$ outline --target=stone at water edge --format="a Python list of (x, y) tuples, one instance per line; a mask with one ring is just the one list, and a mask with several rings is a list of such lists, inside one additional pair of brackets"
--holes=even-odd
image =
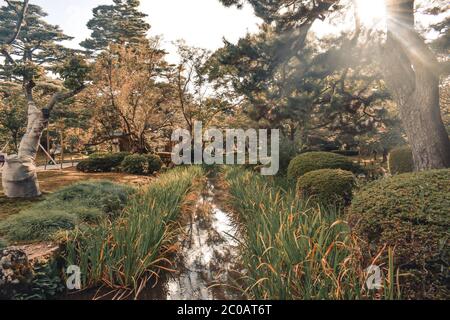
[(4, 297), (8, 299), (12, 297), (17, 291), (26, 286), (32, 281), (33, 275), (33, 269), (25, 253), (21, 250), (9, 249), (2, 249), (0, 252), (0, 298)]

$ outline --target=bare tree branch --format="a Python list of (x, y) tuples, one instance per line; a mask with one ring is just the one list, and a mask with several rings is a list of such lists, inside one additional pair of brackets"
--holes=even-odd
[(57, 103), (61, 102), (70, 98), (76, 95), (82, 91), (84, 90), (85, 86), (82, 86), (76, 89), (65, 93), (59, 92), (53, 95), (46, 108), (50, 111), (54, 108)]

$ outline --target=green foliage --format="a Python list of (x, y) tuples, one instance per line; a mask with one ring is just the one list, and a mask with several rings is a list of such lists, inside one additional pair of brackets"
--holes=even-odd
[(74, 90), (83, 87), (85, 82), (88, 77), (88, 73), (90, 72), (90, 68), (84, 58), (79, 55), (74, 55), (68, 59), (61, 64), (56, 70), (64, 81), (64, 86), (69, 89)]
[[(354, 246), (354, 242), (348, 225), (342, 221), (340, 211), (330, 206), (325, 207), (310, 204), (302, 198), (296, 197), (294, 188), (284, 183), (280, 186), (277, 179), (262, 177), (249, 171), (245, 171), (237, 167), (228, 169), (225, 174), (231, 196), (231, 203), (238, 214), (239, 221), (243, 227), (240, 239), (242, 251), (242, 263), (246, 271), (243, 289), (250, 299), (300, 300), (347, 299), (361, 299), (374, 298), (375, 294), (364, 290), (365, 277), (363, 270), (365, 266), (360, 265), (358, 248)], [(385, 281), (384, 293), (380, 293), (382, 298), (394, 298), (394, 281)]]
[(0, 238), (0, 250), (7, 247), (8, 245), (8, 244), (5, 239)]
[(147, 155), (141, 155), (135, 154), (137, 155), (133, 155), (127, 156), (124, 160), (121, 165), (122, 171), (127, 173), (134, 174), (144, 175), (145, 174), (151, 174), (158, 171), (162, 168), (162, 161), (158, 156), (149, 154)]
[(13, 300), (47, 300), (54, 299), (65, 291), (65, 285), (61, 278), (58, 270), (59, 270), (56, 260), (52, 260), (45, 263), (38, 263), (33, 266), (33, 278), (30, 284), (26, 286), (26, 289), (21, 292), (14, 295)]
[(290, 163), (293, 158), (298, 155), (298, 148), (299, 150), (297, 143), (294, 141), (290, 140), (283, 136), (280, 142), (279, 157), (279, 166), (280, 171), (279, 172), (284, 175), (287, 173), (288, 167)]
[(121, 153), (107, 154), (95, 154), (91, 155), (88, 159), (81, 161), (77, 166), (77, 170), (87, 173), (102, 172), (110, 172), (118, 169), (125, 158), (130, 154), (126, 152), (119, 152)]
[[(52, 25), (46, 22), (43, 18), (47, 15), (39, 5), (29, 4), (28, 11), (22, 28), (14, 44), (14, 48), (10, 50), (13, 56), (22, 58), (17, 63), (15, 68), (11, 68), (11, 65), (5, 64), (0, 65), (0, 75), (12, 75), (30, 80), (36, 80), (45, 76), (45, 70), (49, 71), (55, 66), (55, 62), (59, 63), (67, 57), (67, 53), (71, 51), (58, 44), (62, 41), (73, 39), (64, 34), (58, 26)], [(0, 44), (10, 37), (16, 28), (17, 20), (17, 15), (16, 11), (20, 11), (21, 1), (14, 1), (12, 6), (0, 6)]]
[(149, 169), (149, 173), (152, 173), (160, 171), (163, 166), (163, 163), (161, 159), (158, 155), (148, 154), (146, 156), (148, 164)]
[(390, 173), (393, 175), (405, 173), (409, 173), (414, 171), (414, 167), (412, 151), (409, 146), (405, 146), (400, 148), (394, 149), (389, 155), (388, 164)]
[(300, 177), (309, 172), (318, 170), (323, 169), (340, 169), (353, 172), (354, 173), (358, 173), (362, 171), (362, 169), (359, 165), (355, 164), (349, 159), (344, 156), (326, 152), (308, 152), (310, 153), (305, 153), (294, 158), (289, 165), (288, 172), (288, 178), (295, 181)]
[(112, 43), (135, 44), (145, 40), (147, 32), (150, 28), (149, 24), (144, 21), (147, 15), (139, 11), (139, 7), (140, 1), (136, 0), (114, 0), (114, 5), (102, 5), (98, 6), (93, 9), (93, 17), (87, 24), (88, 28), (92, 31), (91, 36), (79, 45), (93, 52), (100, 51), (107, 48), (108, 45)]
[(306, 197), (312, 197), (319, 202), (325, 204), (347, 204), (351, 202), (353, 191), (356, 184), (355, 178), (352, 172), (336, 169), (322, 169), (320, 170), (310, 172), (300, 177), (297, 184), (297, 191), (299, 195)]
[(149, 171), (147, 158), (145, 155), (136, 154), (132, 155), (126, 156), (121, 165), (121, 167), (122, 171), (130, 174), (134, 174), (143, 175), (148, 173)]
[(195, 181), (203, 176), (203, 170), (199, 167), (180, 167), (162, 175), (148, 187), (146, 191), (136, 196), (128, 205), (123, 216), (113, 224), (107, 223), (83, 230), (76, 230), (68, 234), (65, 246), (65, 257), (68, 265), (79, 265), (82, 271), (82, 281), (84, 287), (93, 287), (102, 284), (114, 288), (133, 289), (135, 294), (148, 280), (148, 276), (157, 272), (162, 258), (167, 258), (164, 252), (173, 240), (173, 231), (175, 227), (172, 222), (176, 220), (180, 214), (181, 206)]
[[(402, 272), (410, 274), (401, 278), (405, 297), (417, 299), (424, 298), (448, 298), (448, 292), (449, 275), (448, 262), (450, 258), (449, 242), (450, 218), (450, 169), (404, 174), (381, 180), (368, 185), (355, 195), (351, 209), (351, 218), (355, 231), (367, 244), (362, 252), (371, 252), (372, 256), (376, 255), (377, 251), (385, 245), (395, 247), (395, 259)], [(367, 257), (369, 263), (371, 257)]]
[(0, 143), (2, 146), (8, 142), (13, 152), (17, 151), (19, 141), (25, 130), (27, 119), (27, 115), (26, 100), (21, 90), (10, 88), (8, 90), (8, 94), (2, 94), (0, 88)]
[(58, 231), (65, 230), (71, 230), (77, 225), (84, 223), (98, 223), (108, 218), (113, 218), (118, 216), (122, 211), (134, 189), (125, 186), (117, 185), (107, 181), (102, 181), (98, 182), (84, 182), (67, 187), (51, 195), (45, 200), (34, 205), (30, 208), (9, 217), (0, 223), (0, 232), (6, 236), (9, 240), (18, 241), (50, 240)]
[[(66, 206), (67, 208), (80, 206), (78, 207), (95, 208), (101, 210), (102, 215), (107, 215), (111, 217), (115, 217), (119, 215), (125, 206), (129, 199), (129, 198), (135, 191), (132, 187), (116, 184), (109, 181), (93, 181), (89, 182), (82, 182), (62, 189), (49, 197), (46, 201), (40, 203), (35, 207), (43, 208), (47, 207), (48, 208), (55, 206), (61, 207)], [(78, 215), (82, 218), (83, 214)]]
[(15, 241), (50, 240), (53, 234), (62, 230), (72, 230), (79, 222), (78, 217), (62, 210), (49, 210), (37, 213), (31, 210), (10, 217), (0, 223), (0, 232), (5, 235), (10, 240)]

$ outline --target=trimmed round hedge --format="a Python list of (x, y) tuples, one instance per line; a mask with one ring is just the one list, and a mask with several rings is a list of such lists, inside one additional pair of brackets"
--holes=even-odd
[(159, 156), (154, 154), (148, 154), (146, 155), (149, 167), (149, 173), (152, 174), (152, 173), (160, 171), (163, 166), (163, 162)]
[(154, 155), (144, 155), (137, 154), (131, 155), (126, 157), (123, 161), (121, 165), (122, 171), (127, 173), (140, 175), (151, 174), (160, 170), (163, 164), (161, 160), (158, 156)]
[(338, 169), (322, 169), (307, 173), (298, 179), (297, 186), (297, 191), (298, 195), (306, 197), (311, 197), (320, 202), (326, 204), (347, 204), (351, 201), (353, 190), (356, 184), (355, 178), (352, 172)]
[(435, 170), (418, 173), (403, 174), (369, 184), (355, 195), (351, 207), (349, 220), (355, 232), (363, 241), (362, 252), (368, 253), (366, 263), (371, 263), (370, 259), (378, 254), (385, 245), (395, 247), (395, 266), (400, 268), (401, 272), (411, 274), (400, 279), (402, 284), (402, 294), (405, 298), (418, 299), (437, 299), (448, 298), (450, 281), (448, 264), (450, 260), (449, 240), (450, 232), (450, 169)]
[(339, 169), (355, 173), (359, 173), (363, 171), (359, 165), (353, 163), (351, 160), (344, 156), (332, 153), (326, 152), (308, 152), (300, 155), (294, 158), (290, 163), (288, 169), (288, 178), (295, 181), (296, 180), (307, 173), (318, 170), (325, 169)]
[(93, 154), (87, 159), (80, 162), (77, 166), (77, 170), (83, 172), (87, 173), (104, 172), (110, 172), (115, 170), (119, 168), (124, 159), (130, 154), (127, 152), (119, 152), (121, 153), (106, 154), (96, 153), (98, 154)]
[(140, 175), (145, 174), (148, 172), (148, 164), (147, 159), (144, 155), (136, 154), (134, 155), (130, 155), (126, 157), (123, 161), (121, 165), (122, 171), (131, 174), (136, 174)]
[(405, 173), (410, 173), (414, 171), (414, 167), (412, 151), (410, 147), (406, 146), (405, 147), (395, 148), (389, 155), (388, 164), (390, 173), (393, 175)]

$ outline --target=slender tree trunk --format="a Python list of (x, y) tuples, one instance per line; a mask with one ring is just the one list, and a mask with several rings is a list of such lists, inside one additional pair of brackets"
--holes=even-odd
[(42, 111), (38, 109), (34, 103), (30, 101), (28, 104), (28, 123), (25, 135), (23, 137), (19, 146), (19, 150), (17, 155), (8, 156), (2, 173), (2, 182), (5, 195), (11, 198), (28, 198), (37, 197), (41, 195), (37, 178), (35, 159), (38, 151), (40, 139), (47, 121), (44, 117)]
[(387, 83), (398, 105), (400, 116), (411, 146), (416, 171), (445, 168), (450, 167), (450, 141), (441, 117), (439, 94), (439, 79), (440, 75), (439, 64), (434, 54), (414, 29), (414, 0), (387, 0), (388, 24), (388, 35), (386, 49), (386, 77)]

